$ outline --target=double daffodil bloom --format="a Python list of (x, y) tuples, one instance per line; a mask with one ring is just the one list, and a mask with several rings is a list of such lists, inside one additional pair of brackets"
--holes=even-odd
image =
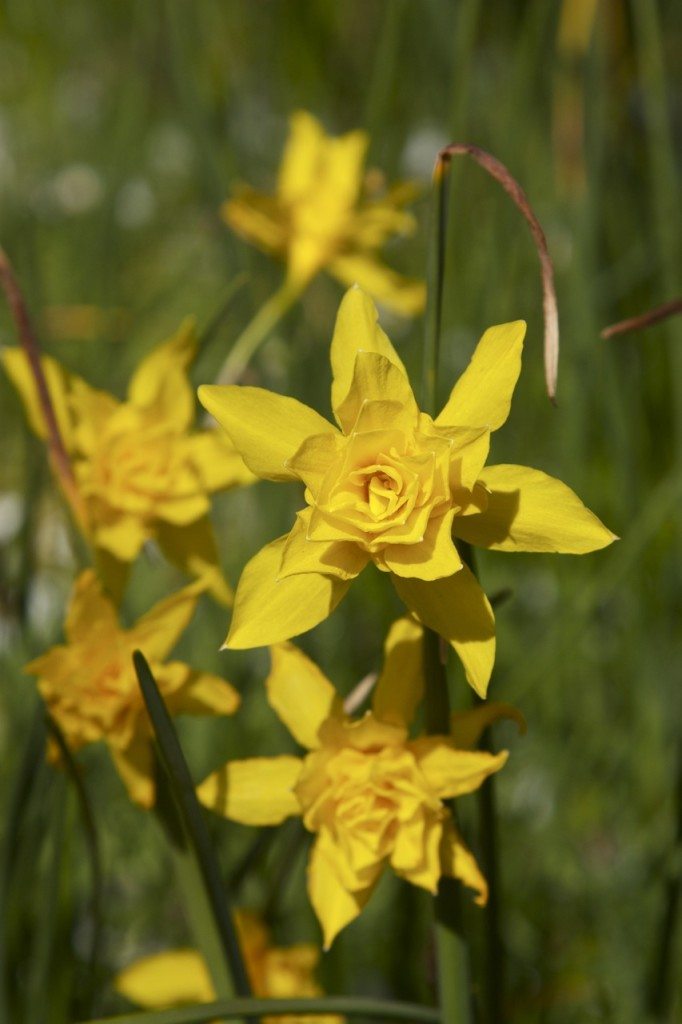
[(184, 663), (165, 660), (193, 616), (203, 583), (194, 583), (154, 606), (129, 629), (120, 628), (115, 607), (105, 594), (93, 570), (85, 570), (76, 581), (66, 617), (64, 629), (67, 643), (54, 647), (25, 666), (25, 671), (38, 677), (38, 687), (50, 713), (73, 751), (98, 740), (105, 741), (132, 800), (148, 808), (154, 801), (154, 765), (151, 728), (131, 657), (137, 648), (145, 654), (170, 713), (231, 715), (239, 705), (239, 696), (231, 685), (213, 674), (196, 671)]
[(519, 372), (525, 323), (517, 322), (489, 328), (481, 339), (471, 361), (436, 420), (418, 408), (403, 364), (378, 322), (374, 304), (359, 288), (352, 288), (341, 302), (331, 346), (332, 402), (338, 428), (298, 401), (252, 387), (202, 386), (199, 399), (227, 431), (247, 465), (258, 477), (303, 482), (306, 504), (290, 533), (269, 544), (246, 565), (239, 584), (227, 647), (244, 648), (280, 642), (312, 628), (328, 616), (369, 561), (390, 575), (400, 597), (419, 620), (447, 640), (462, 660), (469, 683), (484, 696), (494, 662), (495, 630), (492, 608), (474, 576), (462, 562), (453, 537), (492, 549), (584, 553), (607, 545), (615, 538), (566, 485), (539, 471), (515, 465), (486, 466), (491, 433), (505, 422)]
[[(136, 558), (145, 542), (154, 538), (173, 562), (194, 575), (206, 577), (215, 597), (229, 604), (231, 592), (219, 569), (216, 543), (208, 516), (211, 492), (254, 481), (253, 477), (222, 431), (189, 432), (195, 418), (195, 397), (186, 372), (194, 354), (197, 340), (192, 320), (187, 320), (171, 338), (154, 349), (138, 366), (129, 384), (127, 400), (121, 402), (108, 393), (92, 387), (48, 356), (41, 360), (64, 444), (72, 462), (77, 486), (85, 504), (88, 534), (100, 557), (102, 573), (114, 591), (121, 588), (128, 564)], [(25, 354), (17, 348), (2, 351), (3, 364), (23, 400), (31, 426), (44, 439), (46, 431), (35, 383)]]
[[(269, 702), (299, 744), (310, 752), (304, 757), (283, 756), (230, 762), (198, 786), (198, 798), (209, 808), (233, 820), (255, 826), (276, 825), (290, 816), (302, 816), (305, 827), (316, 836), (308, 867), (308, 891), (328, 948), (338, 932), (362, 911), (386, 866), (413, 884), (435, 893), (440, 876), (454, 876), (475, 890), (477, 903), (486, 902), (487, 886), (470, 851), (465, 846), (443, 801), (476, 790), (487, 776), (501, 768), (508, 756), (458, 748), (452, 736), (430, 736), (410, 740), (408, 730), (423, 689), (422, 628), (410, 619), (401, 619), (393, 626), (387, 639), (385, 663), (374, 693), (372, 710), (357, 720), (347, 716), (335, 689), (313, 662), (291, 643), (272, 647), (272, 668), (266, 683)], [(470, 744), (475, 742), (484, 722), (479, 717), (473, 731), (467, 715), (463, 719)], [(496, 705), (485, 705), (487, 722), (499, 712)]]
[(233, 230), (260, 248), (286, 261), (288, 281), (293, 290), (302, 290), (319, 271), (325, 269), (346, 285), (359, 281), (374, 297), (403, 315), (416, 315), (423, 309), (425, 301), (424, 282), (403, 278), (377, 259), (377, 252), (392, 235), (413, 233), (415, 226), (414, 218), (403, 209), (416, 195), (412, 184), (399, 184), (378, 198), (362, 198), (363, 170), (369, 139), (364, 131), (354, 131), (340, 137), (328, 137), (319, 122), (309, 113), (297, 112), (290, 118), (290, 135), (283, 155), (275, 196), (264, 194), (242, 185), (222, 207), (223, 218)]
[[(239, 909), (234, 916), (248, 976), (255, 998), (313, 998), (323, 994), (313, 975), (320, 957), (320, 950), (312, 944), (299, 944), (288, 947), (273, 947), (270, 933), (257, 915)], [(216, 994), (208, 969), (201, 955), (193, 949), (179, 949), (148, 956), (132, 964), (118, 975), (115, 982), (116, 989), (130, 1001), (146, 1009), (162, 1009), (188, 1004), (215, 1001)], [(340, 1024), (343, 1019), (335, 1015), (297, 1016), (263, 1017), (264, 1024), (307, 1024)]]

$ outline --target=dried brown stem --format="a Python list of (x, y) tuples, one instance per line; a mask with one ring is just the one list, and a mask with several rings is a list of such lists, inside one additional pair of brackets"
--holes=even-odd
[(678, 314), (682, 313), (682, 298), (678, 298), (653, 308), (637, 316), (626, 319), (604, 328), (600, 333), (601, 339), (607, 339), (621, 334), (646, 328)]
[(4, 250), (0, 246), (0, 284), (8, 302), (19, 340), (28, 360), (36, 387), (39, 403), (46, 427), (48, 449), (52, 466), (75, 516), (82, 526), (85, 522), (84, 507), (77, 487), (70, 460), (63, 441), (42, 365), (40, 348), (33, 329), (25, 300), (9, 259)]
[(454, 156), (463, 155), (471, 156), (485, 171), (498, 181), (513, 201), (530, 227), (540, 262), (543, 294), (545, 379), (548, 396), (554, 402), (556, 393), (559, 351), (559, 337), (558, 314), (553, 267), (543, 230), (531, 207), (524, 191), (505, 166), (491, 154), (472, 144), (462, 143), (453, 143), (441, 150), (437, 157), (434, 175), (437, 181), (443, 175)]

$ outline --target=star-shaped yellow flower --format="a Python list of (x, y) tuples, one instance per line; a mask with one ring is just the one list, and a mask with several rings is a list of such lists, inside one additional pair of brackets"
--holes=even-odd
[(195, 671), (188, 664), (165, 660), (193, 616), (203, 584), (194, 583), (154, 606), (129, 629), (120, 628), (114, 604), (106, 597), (93, 570), (85, 570), (76, 581), (65, 621), (66, 644), (56, 646), (25, 666), (25, 671), (38, 677), (38, 687), (50, 713), (73, 751), (98, 740), (105, 740), (132, 800), (148, 808), (154, 801), (152, 730), (132, 662), (132, 654), (137, 648), (145, 654), (171, 714), (233, 714), (239, 704), (239, 696), (230, 684), (213, 674)]
[[(276, 825), (292, 815), (301, 815), (306, 828), (317, 835), (308, 866), (308, 891), (328, 947), (338, 932), (361, 912), (386, 865), (413, 884), (435, 893), (441, 875), (457, 877), (477, 892), (477, 902), (485, 903), (488, 889), (472, 855), (465, 846), (443, 801), (476, 790), (487, 776), (503, 767), (508, 755), (458, 749), (452, 736), (428, 736), (410, 740), (408, 730), (423, 689), (422, 628), (410, 619), (401, 619), (393, 626), (387, 639), (385, 663), (373, 697), (372, 711), (355, 721), (346, 715), (336, 691), (315, 664), (291, 643), (272, 647), (272, 669), (266, 683), (269, 702), (297, 741), (310, 752), (304, 758), (285, 756), (229, 762), (198, 787), (198, 798), (208, 807), (236, 821), (255, 826)], [(488, 719), (497, 712), (496, 705), (486, 705)], [(480, 730), (469, 730), (469, 740), (474, 743)]]
[[(322, 995), (322, 990), (314, 979), (314, 972), (320, 957), (320, 950), (312, 944), (299, 944), (287, 947), (273, 947), (270, 932), (256, 914), (239, 909), (234, 916), (247, 972), (255, 998), (312, 998)], [(179, 949), (148, 956), (132, 964), (118, 975), (115, 982), (116, 989), (132, 1002), (148, 1009), (164, 1009), (186, 1004), (215, 1001), (216, 995), (207, 966), (199, 953), (191, 949)], [(343, 1019), (335, 1015), (296, 1016), (263, 1017), (264, 1024), (340, 1024)]]
[[(187, 320), (171, 338), (154, 349), (140, 364), (130, 382), (126, 401), (121, 402), (105, 391), (95, 389), (48, 356), (41, 360), (64, 443), (72, 461), (77, 484), (86, 506), (87, 528), (94, 546), (106, 558), (100, 567), (108, 582), (124, 579), (126, 565), (134, 560), (147, 540), (154, 538), (173, 562), (194, 575), (206, 577), (216, 598), (228, 604), (231, 592), (220, 572), (214, 535), (208, 516), (211, 492), (254, 481), (228, 439), (218, 431), (189, 432), (195, 418), (195, 399), (186, 371), (197, 347), (193, 321)], [(38, 435), (45, 438), (45, 427), (34, 380), (24, 353), (17, 348), (2, 351), (3, 364), (23, 400), (31, 426)]]
[(203, 386), (199, 390), (200, 401), (226, 429), (247, 465), (261, 478), (304, 482), (306, 504), (290, 533), (269, 544), (246, 565), (239, 584), (227, 647), (240, 648), (276, 643), (308, 630), (327, 617), (368, 562), (389, 573), (400, 597), (420, 621), (447, 639), (462, 660), (469, 683), (484, 696), (494, 661), (495, 632), (493, 610), (474, 576), (462, 562), (453, 537), (496, 550), (587, 552), (607, 545), (615, 538), (566, 485), (539, 471), (516, 465), (485, 466), (491, 433), (505, 422), (520, 369), (525, 324), (521, 321), (490, 328), (483, 336), (470, 363), (435, 420), (418, 408), (403, 364), (378, 323), (375, 305), (356, 287), (342, 301), (331, 346), (332, 404), (339, 428), (296, 400), (253, 387)]
[(425, 287), (423, 282), (405, 279), (377, 259), (377, 252), (392, 235), (412, 233), (415, 226), (414, 218), (402, 208), (415, 197), (415, 188), (409, 184), (397, 185), (380, 198), (361, 198), (364, 162), (369, 139), (364, 131), (354, 131), (340, 137), (328, 137), (319, 122), (309, 113), (297, 112), (290, 118), (290, 135), (284, 152), (275, 195), (271, 196), (242, 185), (222, 207), (222, 215), (230, 227), (258, 247), (286, 260), (289, 283), (301, 289), (323, 268), (347, 285), (358, 281), (374, 296), (389, 307), (405, 315), (415, 315), (424, 308)]

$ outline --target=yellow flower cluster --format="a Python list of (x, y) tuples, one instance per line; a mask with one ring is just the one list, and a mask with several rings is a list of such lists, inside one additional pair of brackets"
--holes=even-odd
[[(458, 878), (485, 904), (488, 884), (458, 831), (450, 801), (474, 791), (505, 764), (508, 754), (476, 750), (483, 730), (502, 715), (525, 723), (508, 705), (485, 703), (454, 717), (437, 735), (419, 735), (414, 725), (424, 693), (424, 628), (433, 631), (456, 651), (472, 689), (485, 698), (495, 659), (495, 622), (491, 605), (465, 559), (468, 544), (501, 551), (586, 553), (606, 546), (616, 538), (564, 483), (528, 466), (488, 464), (491, 434), (505, 423), (520, 370), (525, 325), (521, 320), (488, 328), (438, 416), (419, 410), (404, 364), (382, 328), (370, 294), (401, 313), (417, 313), (424, 305), (424, 283), (403, 279), (379, 262), (377, 252), (390, 236), (411, 231), (415, 221), (403, 208), (413, 195), (411, 186), (398, 186), (378, 198), (361, 195), (367, 136), (361, 131), (330, 139), (310, 114), (294, 114), (274, 197), (243, 187), (222, 207), (225, 220), (244, 237), (285, 260), (293, 296), (324, 268), (351, 287), (341, 302), (331, 343), (333, 423), (295, 399), (250, 386), (202, 386), (198, 398), (225, 431), (194, 431), (195, 399), (187, 374), (197, 343), (190, 321), (140, 363), (123, 402), (94, 388), (47, 357), (41, 361), (57, 422), (72, 467), (99, 576), (89, 568), (77, 579), (65, 622), (65, 641), (29, 664), (49, 712), (74, 750), (103, 739), (133, 800), (148, 809), (155, 801), (151, 728), (131, 661), (134, 649), (144, 652), (170, 713), (231, 715), (240, 702), (229, 682), (167, 659), (205, 590), (227, 605), (231, 600), (208, 515), (211, 493), (260, 478), (301, 484), (304, 502), (290, 531), (250, 558), (239, 581), (226, 647), (270, 646), (271, 668), (266, 684), (269, 703), (303, 750), (301, 756), (257, 757), (225, 763), (197, 788), (205, 807), (246, 825), (271, 826), (297, 815), (314, 838), (308, 866), (308, 894), (323, 930), (325, 947), (360, 913), (386, 870), (435, 895), (442, 877)], [(369, 562), (387, 576), (410, 614), (394, 623), (385, 642), (385, 658), (368, 712), (352, 718), (329, 679), (289, 640), (326, 620)], [(118, 977), (118, 989), (135, 1002), (152, 1007), (213, 998), (214, 989), (203, 961), (193, 950), (176, 950), (134, 964)], [(254, 993), (263, 996), (317, 995), (320, 991), (312, 976), (319, 953), (308, 945), (278, 951), (261, 923), (242, 913), (238, 924)], [(120, 594), (130, 565), (151, 539), (197, 581), (156, 606), (127, 629), (120, 626), (113, 598)], [(19, 349), (1, 354), (37, 434), (44, 438), (48, 430), (31, 366)]]
[[(184, 570), (205, 578), (217, 599), (229, 604), (231, 592), (221, 573), (214, 534), (208, 517), (210, 493), (250, 482), (254, 479), (228, 440), (216, 430), (190, 431), (195, 418), (195, 395), (186, 373), (197, 346), (193, 321), (187, 319), (170, 339), (155, 348), (139, 365), (129, 384), (127, 399), (122, 402), (106, 392), (94, 388), (47, 356), (41, 361), (64, 445), (71, 459), (78, 489), (85, 503), (87, 530), (111, 592), (120, 593), (129, 567), (147, 540), (155, 539), (170, 559)], [(21, 349), (4, 349), (1, 358), (23, 401), (32, 427), (41, 438), (47, 433), (30, 364)]]
[(301, 290), (320, 270), (325, 269), (346, 285), (358, 282), (370, 293), (387, 306), (404, 315), (415, 315), (423, 309), (425, 301), (425, 282), (403, 278), (377, 259), (376, 253), (392, 235), (412, 233), (416, 227), (414, 217), (403, 209), (416, 195), (415, 187), (408, 183), (398, 184), (379, 197), (361, 198), (364, 162), (369, 140), (365, 131), (354, 131), (337, 138), (327, 136), (319, 122), (309, 113), (300, 111), (291, 116), (290, 134), (281, 163), (275, 196), (263, 194), (246, 185), (240, 186), (222, 208), (222, 216), (232, 229), (260, 248), (286, 261), (288, 281), (294, 290)]
[(213, 674), (195, 671), (182, 662), (165, 660), (194, 614), (203, 585), (196, 582), (153, 607), (130, 629), (120, 628), (116, 611), (93, 571), (87, 570), (77, 579), (65, 621), (66, 644), (54, 647), (27, 665), (25, 670), (38, 677), (38, 687), (49, 711), (74, 751), (97, 740), (105, 741), (132, 800), (148, 808), (154, 801), (154, 777), (151, 727), (133, 666), (132, 654), (140, 648), (150, 663), (162, 696), (173, 714), (233, 714), (239, 704), (239, 696), (230, 684)]
[(612, 543), (614, 536), (566, 485), (537, 470), (515, 465), (486, 465), (491, 433), (505, 423), (520, 370), (525, 323), (517, 322), (490, 328), (482, 337), (470, 363), (436, 419), (419, 410), (402, 361), (377, 322), (377, 312), (370, 298), (355, 286), (341, 302), (331, 346), (332, 381), (331, 398), (337, 427), (298, 401), (251, 386), (201, 386), (199, 400), (224, 427), (248, 467), (260, 478), (304, 483), (306, 504), (290, 533), (269, 544), (248, 563), (239, 583), (227, 647), (246, 648), (283, 641), (306, 631), (325, 619), (344, 597), (352, 581), (370, 561), (389, 574), (400, 597), (418, 620), (444, 637), (462, 659), (469, 684), (484, 697), (494, 662), (495, 631), (493, 611), (482, 589), (460, 557), (453, 537), (494, 550), (585, 553)]
[(301, 816), (306, 828), (317, 836), (308, 864), (308, 892), (321, 924), (327, 949), (340, 930), (361, 912), (386, 866), (411, 883), (435, 894), (440, 876), (455, 876), (476, 892), (477, 902), (485, 903), (488, 889), (474, 858), (459, 835), (445, 801), (476, 790), (488, 775), (501, 769), (507, 758), (506, 752), (495, 755), (473, 749), (485, 724), (510, 710), (501, 705), (487, 704), (485, 717), (476, 712), (456, 717), (453, 734), (409, 739), (409, 728), (423, 692), (422, 628), (408, 617), (395, 622), (386, 641), (384, 666), (374, 693), (371, 710), (358, 720), (346, 715), (334, 686), (308, 657), (290, 643), (271, 648), (272, 667), (266, 683), (269, 702), (297, 742), (309, 752), (304, 758), (285, 756), (229, 762), (203, 782), (197, 792), (204, 805), (235, 821), (258, 826), (279, 824), (289, 816)]
[[(269, 931), (256, 914), (239, 909), (234, 917), (246, 968), (254, 995), (258, 998), (313, 998), (323, 993), (314, 979), (314, 972), (320, 957), (320, 949), (310, 944), (299, 944), (287, 947), (273, 947)], [(132, 1002), (149, 1009), (162, 1009), (187, 1004), (215, 1001), (216, 995), (214, 986), (203, 958), (194, 949), (179, 949), (149, 956), (133, 963), (116, 977), (116, 989)], [(296, 1016), (263, 1017), (264, 1024), (306, 1024), (341, 1024), (342, 1018), (332, 1015)]]

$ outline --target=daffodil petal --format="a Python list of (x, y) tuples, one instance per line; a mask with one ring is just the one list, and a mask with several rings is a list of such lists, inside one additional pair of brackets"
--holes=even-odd
[(404, 372), (382, 354), (375, 352), (357, 351), (350, 388), (345, 398), (335, 409), (338, 421), (345, 433), (350, 434), (361, 410), (366, 403), (381, 401), (395, 402), (400, 410), (400, 421), (391, 423), (391, 426), (410, 430), (414, 429), (420, 414), (408, 379)]
[(102, 643), (112, 642), (119, 629), (118, 617), (112, 601), (104, 594), (101, 583), (93, 570), (87, 569), (80, 574), (74, 585), (65, 621), (64, 630), (69, 643), (78, 642), (96, 634)]
[(215, 991), (204, 959), (197, 951), (189, 949), (179, 949), (156, 954), (139, 959), (119, 973), (114, 980), (115, 990), (132, 1002), (146, 1009), (163, 1009), (183, 1004), (209, 1002), (215, 1000)]
[(344, 284), (351, 285), (356, 283), (389, 309), (405, 317), (417, 316), (423, 311), (426, 301), (426, 286), (423, 280), (405, 277), (383, 263), (378, 259), (365, 252), (357, 252), (337, 256), (329, 266), (330, 272)]
[(282, 254), (285, 250), (287, 238), (287, 228), (282, 210), (276, 200), (272, 197), (258, 192), (249, 186), (242, 185), (237, 187), (232, 198), (222, 204), (220, 210), (221, 217), (234, 232), (268, 252), (274, 254)]
[(332, 388), (332, 406), (338, 419), (337, 411), (346, 398), (351, 387), (355, 365), (356, 356), (359, 351), (373, 352), (382, 355), (399, 369), (407, 379), (405, 368), (389, 339), (378, 324), (378, 314), (373, 302), (359, 287), (352, 287), (343, 297), (337, 316), (331, 347), (331, 361), (333, 377)]
[(455, 745), (459, 750), (468, 750), (473, 749), (477, 746), (484, 731), (492, 724), (501, 718), (505, 718), (515, 721), (521, 734), (525, 734), (527, 728), (525, 719), (519, 710), (507, 703), (486, 701), (473, 708), (463, 712), (456, 712), (452, 714), (450, 724), (450, 732)]
[(265, 389), (234, 385), (204, 385), (199, 388), (199, 398), (202, 404), (227, 432), (249, 469), (259, 477), (276, 480), (295, 480), (297, 476), (288, 463), (308, 436), (335, 432), (335, 428), (316, 412), (295, 399), (269, 392)]
[(363, 889), (351, 892), (342, 884), (335, 863), (339, 855), (327, 833), (324, 829), (319, 835), (312, 849), (308, 865), (308, 892), (311, 903), (322, 928), (324, 940), (324, 949), (328, 951), (334, 939), (342, 929), (358, 916), (370, 897), (381, 872), (381, 865), (376, 866), (376, 879)]
[(495, 658), (495, 624), (491, 606), (481, 587), (466, 565), (452, 576), (433, 581), (407, 579), (392, 575), (392, 580), (400, 597), (422, 623), (435, 631), (451, 644), (464, 666), (467, 681), (480, 696), (485, 697)]
[(422, 541), (411, 545), (389, 545), (382, 551), (382, 559), (387, 569), (396, 575), (430, 581), (451, 576), (461, 570), (462, 562), (452, 539), (452, 524), (455, 510), (451, 510), (440, 516), (431, 518), (428, 523)]
[(211, 673), (190, 670), (186, 681), (175, 695), (167, 702), (172, 715), (190, 714), (195, 715), (232, 715), (240, 706), (240, 696), (233, 686), (226, 680)]
[(320, 744), (318, 733), (323, 722), (333, 714), (341, 714), (342, 702), (334, 687), (315, 664), (299, 649), (289, 642), (271, 646), (271, 669), (265, 684), (270, 705), (300, 745), (309, 749), (317, 749)]
[(423, 696), (424, 682), (423, 657), (423, 628), (410, 617), (402, 617), (392, 624), (384, 645), (384, 663), (373, 695), (372, 706), (375, 716), (380, 720), (394, 725), (408, 727), (413, 719), (415, 711)]
[(242, 649), (279, 643), (307, 631), (328, 617), (346, 593), (350, 582), (315, 572), (298, 574), (278, 580), (287, 534), (262, 549), (246, 566), (239, 581), (231, 626), (225, 646), (234, 649)]
[(474, 900), (479, 906), (485, 906), (488, 898), (488, 886), (472, 853), (464, 843), (451, 821), (445, 823), (443, 838), (441, 844), (441, 866), (444, 875), (458, 879), (465, 885), (476, 893)]
[(125, 786), (131, 800), (144, 808), (149, 809), (153, 805), (155, 792), (154, 777), (154, 757), (150, 739), (145, 736), (136, 734), (129, 745), (122, 748), (109, 745), (110, 752), (117, 770)]
[(131, 404), (141, 409), (153, 409), (158, 418), (172, 420), (178, 433), (187, 428), (195, 419), (195, 397), (186, 372), (196, 350), (196, 330), (194, 318), (190, 317), (184, 320), (175, 334), (166, 341), (157, 346), (142, 360), (132, 377), (128, 389), (128, 397)]
[(413, 741), (410, 746), (429, 785), (441, 799), (449, 799), (470, 793), (476, 790), (489, 775), (501, 769), (508, 758), (508, 754), (505, 750), (497, 754), (492, 754), (488, 752), (456, 749), (448, 738), (439, 736), (426, 736)]
[(354, 579), (362, 570), (369, 560), (369, 555), (354, 542), (346, 541), (315, 541), (308, 538), (311, 510), (306, 509), (297, 514), (297, 520), (288, 537), (284, 549), (277, 579), (282, 580), (292, 575), (311, 572), (330, 575), (342, 580)]
[(251, 484), (257, 479), (247, 467), (227, 435), (221, 430), (212, 429), (200, 432), (187, 439), (186, 446), (191, 461), (196, 470), (202, 485), (210, 492)]
[(125, 513), (117, 514), (112, 510), (111, 518), (94, 522), (92, 529), (96, 545), (123, 562), (131, 562), (136, 558), (145, 542), (151, 536), (152, 530), (151, 525), (134, 515)]
[(473, 545), (504, 551), (526, 551), (582, 554), (603, 548), (617, 538), (582, 502), (572, 490), (560, 481), (538, 470), (516, 465), (486, 466), (479, 479), (489, 492), (487, 509), (480, 514), (456, 519), (454, 526), (455, 534)]
[[(35, 434), (42, 439), (47, 438), (47, 430), (34, 377), (27, 358), (23, 350), (17, 347), (3, 348), (0, 352), (0, 359), (22, 401), (30, 425)], [(73, 376), (55, 360), (48, 356), (44, 356), (40, 360), (61, 436), (67, 451), (72, 449), (72, 419), (69, 407), (69, 392)]]
[(497, 430), (508, 418), (513, 393), (521, 368), (521, 357), (526, 325), (523, 320), (490, 327), (482, 336), (468, 366), (455, 385), (445, 406), (436, 419), (436, 424), (453, 426), (474, 425), (488, 426), (490, 430)]
[(168, 560), (183, 571), (204, 582), (207, 591), (220, 603), (227, 607), (231, 606), (233, 596), (232, 591), (220, 568), (217, 544), (212, 524), (206, 515), (191, 523), (180, 526), (161, 521), (156, 524), (155, 533), (156, 540)]
[(229, 819), (246, 825), (257, 826), (278, 825), (290, 816), (300, 815), (301, 809), (293, 790), (301, 771), (302, 763), (300, 759), (288, 755), (269, 758), (256, 758), (229, 762), (212, 774), (197, 787), (197, 797), (204, 806)]
[(278, 177), (277, 194), (283, 204), (292, 205), (304, 201), (317, 191), (329, 192), (329, 202), (345, 209), (351, 207), (356, 201), (362, 182), (361, 170), (369, 140), (365, 132), (356, 130), (339, 137), (327, 137), (320, 122), (307, 111), (295, 111), (289, 119), (290, 130), (283, 154)]
[(396, 873), (413, 884), (425, 889), (433, 894), (437, 892), (441, 872), (440, 855), (443, 827), (441, 821), (425, 819), (423, 814), (417, 814), (414, 821), (402, 823), (396, 835), (390, 861), (391, 865)]
[(194, 613), (200, 593), (206, 588), (198, 581), (186, 587), (155, 605), (139, 619), (128, 633), (132, 643), (143, 652), (148, 661), (163, 661), (174, 646), (189, 623)]
[(340, 450), (343, 443), (342, 437), (337, 431), (329, 432), (323, 434), (311, 436), (305, 439), (295, 453), (288, 461), (288, 467), (311, 491), (315, 496), (331, 463)]

